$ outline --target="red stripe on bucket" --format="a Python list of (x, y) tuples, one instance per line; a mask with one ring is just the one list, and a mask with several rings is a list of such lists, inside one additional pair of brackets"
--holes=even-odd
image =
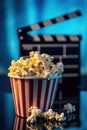
[(25, 80), (21, 80), (21, 85), (22, 97), (22, 104), (20, 104), (24, 106), (22, 106), (23, 112), (23, 116), (26, 116), (26, 105), (25, 92)]
[(30, 79), (29, 82), (29, 105), (30, 107), (33, 106), (33, 88), (34, 80)]

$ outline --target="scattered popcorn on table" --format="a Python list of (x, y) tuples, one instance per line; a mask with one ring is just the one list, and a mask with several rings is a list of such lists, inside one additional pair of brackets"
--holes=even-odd
[(76, 111), (75, 106), (74, 106), (70, 103), (66, 103), (68, 104), (64, 105), (63, 111), (66, 113), (71, 113)]
[(48, 111), (43, 113), (42, 114), (43, 117), (49, 120), (51, 120), (55, 119), (55, 117), (56, 113), (51, 109), (48, 109)]
[(26, 121), (32, 123), (32, 124), (37, 122), (37, 117), (40, 117), (41, 115), (41, 109), (37, 109), (39, 108), (35, 106), (33, 106), (28, 109), (29, 114), (30, 112), (31, 114), (27, 119)]
[(63, 112), (60, 114), (59, 114), (55, 112), (51, 109), (47, 109), (49, 110), (47, 112), (43, 112), (43, 114), (40, 109), (37, 108), (39, 107), (33, 106), (29, 108), (28, 111), (30, 114), (31, 112), (31, 115), (27, 117), (26, 121), (29, 123), (36, 123), (37, 121), (38, 116), (40, 118), (42, 118), (46, 120), (53, 121), (51, 120), (59, 121), (63, 121), (64, 113)]
[(35, 106), (31, 106), (28, 110), (28, 112), (29, 112), (34, 116), (38, 117), (39, 116), (40, 118), (42, 111), (41, 113), (41, 109), (37, 109), (39, 108)]
[(59, 114), (58, 113), (53, 111), (52, 109), (48, 109), (48, 111), (43, 113), (42, 114), (43, 117), (49, 120), (50, 120), (63, 121), (64, 119), (64, 113), (62, 112), (63, 113)]
[(29, 57), (26, 58), (20, 57), (20, 59), (16, 61), (14, 60), (12, 60), (11, 65), (8, 69), (9, 71), (9, 75), (12, 76), (24, 77), (29, 76), (35, 77), (46, 78), (50, 78), (52, 76), (56, 76), (60, 75), (63, 71), (63, 66), (62, 62), (57, 62), (59, 63), (55, 64), (52, 62), (54, 58), (54, 57), (47, 54), (39, 54), (39, 52), (37, 51), (33, 52), (35, 51), (31, 51), (29, 54)]
[(75, 110), (75, 106), (71, 106), (73, 105), (71, 103), (67, 103), (66, 106), (64, 104), (65, 109), (66, 107), (67, 105), (68, 107), (68, 109), (67, 110), (71, 113), (66, 113), (66, 110), (65, 112), (64, 109), (63, 107), (63, 112), (64, 111), (63, 113), (62, 111), (60, 114), (56, 112), (51, 109), (47, 109), (49, 110), (45, 112), (41, 112), (40, 108), (39, 110), (37, 106), (33, 106), (28, 109), (28, 112), (32, 114), (31, 115), (27, 117), (26, 121), (27, 125), (26, 123), (27, 128), (31, 129), (32, 130), (33, 130), (34, 127), (36, 129), (34, 130), (38, 130), (38, 129), (42, 127), (40, 126), (44, 126), (46, 129), (51, 130), (54, 128), (58, 128), (63, 129), (63, 128), (66, 124), (66, 120), (67, 121), (75, 120), (74, 119), (73, 115), (70, 114), (76, 114), (72, 112), (76, 111)]
[(66, 120), (66, 117), (64, 117), (64, 113), (63, 112), (60, 114), (56, 114), (55, 117), (56, 121), (62, 121)]

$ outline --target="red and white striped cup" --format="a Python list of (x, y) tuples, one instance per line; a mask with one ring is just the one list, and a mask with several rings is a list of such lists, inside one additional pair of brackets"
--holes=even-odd
[(16, 115), (23, 117), (27, 117), (27, 112), (28, 108), (32, 106), (36, 106), (42, 110), (43, 111), (47, 111), (49, 107), (50, 108), (51, 108), (54, 102), (55, 97), (58, 85), (59, 78), (62, 76), (59, 76), (48, 79), (46, 77), (45, 79), (41, 78), (37, 78), (25, 77), (20, 77), (20, 78), (9, 76), (10, 78), (11, 85), (12, 91), (14, 102), (15, 109), (16, 113)]

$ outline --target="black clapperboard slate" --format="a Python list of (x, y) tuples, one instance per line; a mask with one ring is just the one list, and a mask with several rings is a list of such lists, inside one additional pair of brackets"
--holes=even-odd
[[(57, 92), (55, 104), (58, 104), (58, 101), (65, 97), (66, 99), (69, 95), (69, 97), (77, 97), (78, 95), (77, 85), (81, 84), (80, 83), (80, 46), (81, 36), (79, 35), (32, 35), (27, 33), (34, 30), (40, 29), (47, 26), (52, 25), (56, 23), (62, 22), (66, 20), (68, 20), (72, 18), (75, 18), (82, 15), (78, 9), (77, 11), (54, 18), (53, 19), (42, 22), (40, 22), (36, 24), (25, 27), (19, 28), (18, 31), (18, 35), (20, 42), (20, 56), (25, 56), (29, 55), (29, 52), (32, 51), (40, 51), (40, 53), (46, 53), (50, 55), (54, 56), (54, 63), (58, 62), (58, 60), (63, 62), (64, 66), (64, 70), (62, 79), (60, 79), (60, 82), (58, 88), (58, 92)], [(65, 99), (64, 101), (66, 101)]]

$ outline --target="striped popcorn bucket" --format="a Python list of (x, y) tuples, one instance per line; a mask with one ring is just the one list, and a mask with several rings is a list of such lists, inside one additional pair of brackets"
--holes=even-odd
[(53, 106), (54, 101), (58, 85), (59, 78), (62, 76), (58, 76), (50, 79), (36, 78), (23, 77), (19, 78), (14, 77), (10, 77), (10, 80), (12, 91), (14, 103), (16, 114), (17, 115), (23, 117), (27, 117), (28, 111), (27, 113), (28, 108), (32, 106), (36, 106), (42, 110), (43, 111), (41, 112), (46, 111)]

